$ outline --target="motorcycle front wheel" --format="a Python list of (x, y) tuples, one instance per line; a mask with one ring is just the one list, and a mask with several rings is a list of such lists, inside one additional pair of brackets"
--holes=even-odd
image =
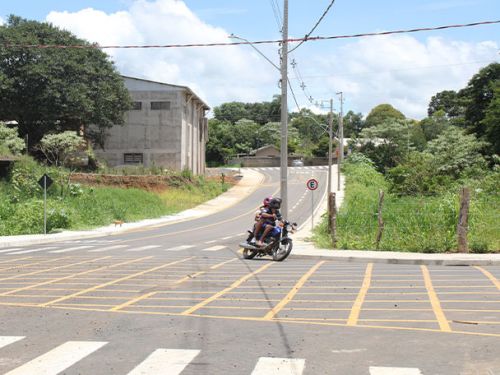
[(289, 240), (284, 243), (280, 243), (277, 247), (273, 252), (273, 260), (276, 261), (282, 261), (286, 259), (288, 257), (292, 250), (293, 244), (291, 240)]

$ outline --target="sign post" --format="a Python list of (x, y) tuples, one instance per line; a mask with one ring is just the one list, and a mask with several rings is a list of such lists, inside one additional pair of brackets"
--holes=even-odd
[(316, 190), (317, 189), (319, 184), (317, 180), (312, 178), (313, 179), (309, 179), (306, 183), (307, 188), (311, 191), (311, 225), (312, 225), (311, 229), (315, 228), (314, 227), (314, 190)]
[(53, 180), (46, 174), (44, 174), (37, 183), (44, 189), (44, 234), (47, 234), (47, 224), (46, 205), (46, 194), (47, 188), (51, 186), (53, 182)]

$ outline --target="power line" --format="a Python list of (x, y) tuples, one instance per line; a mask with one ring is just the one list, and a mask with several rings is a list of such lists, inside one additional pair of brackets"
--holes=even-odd
[[(19, 44), (11, 44), (7, 43), (0, 45), (3, 48), (53, 48), (68, 49), (72, 48), (89, 49), (93, 48), (100, 49), (148, 49), (182, 48), (205, 47), (234, 46), (238, 45), (261, 44), (278, 44), (283, 43), (283, 39), (277, 40), (266, 40), (243, 42), (231, 42), (181, 44), (151, 45), (114, 45), (100, 46), (99, 44), (69, 45)], [(285, 41), (290, 43), (295, 42), (318, 41), (325, 40), (346, 39), (386, 35), (410, 33), (441, 30), (446, 29), (471, 27), (483, 25), (498, 24), (500, 20), (485, 21), (463, 24), (448, 25), (433, 27), (427, 27), (380, 32), (354, 34), (329, 36), (320, 36), (304, 38), (289, 38)]]
[(310, 36), (318, 26), (327, 14), (333, 5), (335, 1), (336, 0), (332, 0), (322, 15), (313, 27), (310, 32), (306, 34), (303, 40), (296, 46), (292, 49), (289, 51), (292, 52), (298, 48), (306, 41), (307, 41)]

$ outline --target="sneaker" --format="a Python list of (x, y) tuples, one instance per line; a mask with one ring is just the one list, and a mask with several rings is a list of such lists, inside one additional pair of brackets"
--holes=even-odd
[(249, 244), (255, 245), (256, 241), (255, 238), (252, 238), (249, 242)]

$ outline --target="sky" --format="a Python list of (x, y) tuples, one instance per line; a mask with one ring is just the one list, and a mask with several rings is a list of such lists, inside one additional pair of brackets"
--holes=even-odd
[[(340, 110), (337, 92), (344, 92), (344, 112), (351, 110), (367, 115), (374, 106), (389, 102), (408, 117), (418, 119), (425, 118), (429, 101), (434, 94), (443, 90), (457, 90), (463, 87), (480, 68), (500, 59), (500, 24), (387, 36), (306, 42), (289, 55), (289, 78), (296, 102), (290, 90), (289, 110), (306, 107), (318, 111), (318, 105), (334, 98), (336, 111)], [(10, 13), (29, 19), (49, 22), (99, 45), (133, 45), (229, 42), (231, 34), (251, 41), (279, 39), (283, 12), (283, 0), (0, 0), (0, 23), (4, 22)], [(231, 101), (255, 102), (272, 100), (273, 95), (279, 94), (280, 72), (249, 45), (207, 48), (106, 50), (121, 74), (163, 82), (188, 86), (212, 107)], [(500, 0), (336, 0), (329, 12), (311, 36), (331, 36), (466, 23), (500, 19)], [(302, 37), (308, 33), (332, 0), (289, 0), (289, 37)], [(257, 48), (278, 66), (279, 62), (279, 45), (262, 45)]]

